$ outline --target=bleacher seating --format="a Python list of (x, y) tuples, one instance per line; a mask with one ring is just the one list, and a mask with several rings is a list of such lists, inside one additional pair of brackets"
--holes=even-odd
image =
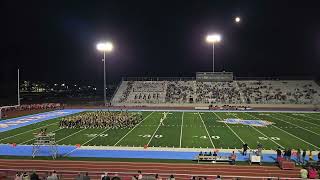
[(128, 103), (139, 104), (154, 104), (175, 103), (186, 104), (190, 103), (213, 104), (320, 104), (320, 86), (313, 81), (309, 80), (273, 80), (275, 81), (267, 80), (260, 81), (254, 80), (223, 82), (203, 82), (193, 81), (123, 81), (113, 99), (113, 104), (124, 104)]

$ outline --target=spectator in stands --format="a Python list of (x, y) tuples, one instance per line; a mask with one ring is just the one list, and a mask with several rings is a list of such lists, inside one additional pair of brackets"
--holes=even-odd
[(132, 178), (132, 180), (138, 180), (138, 178), (135, 174)]
[(230, 157), (231, 161), (231, 164), (234, 165), (235, 165), (236, 157), (237, 157), (234, 151), (233, 151)]
[(297, 156), (297, 163), (300, 164), (301, 162), (301, 152), (300, 148), (298, 148), (296, 156)]
[(40, 180), (38, 174), (37, 175), (35, 171), (34, 170), (30, 176), (30, 180)]
[(313, 155), (311, 149), (309, 152), (309, 161), (313, 161)]
[(173, 175), (169, 175), (171, 176), (167, 179), (170, 180), (175, 180), (175, 177)]
[(138, 180), (140, 180), (144, 177), (143, 176), (141, 171), (138, 171)]
[(22, 180), (22, 174), (20, 172), (16, 172), (15, 179), (13, 180)]
[(101, 180), (110, 180), (110, 177), (109, 177), (107, 172), (106, 172), (101, 176)]
[(292, 149), (290, 147), (288, 150), (288, 160), (291, 160), (292, 153)]
[(90, 180), (90, 178), (88, 174), (88, 172), (86, 172), (85, 175), (84, 175), (82, 180)]
[(307, 179), (308, 177), (308, 171), (304, 168), (303, 167), (300, 171), (300, 177), (303, 179)]
[(304, 149), (302, 153), (302, 164), (306, 163), (305, 162), (306, 154), (306, 150)]
[(157, 173), (155, 176), (155, 180), (162, 180), (162, 179)]
[(216, 180), (222, 180), (220, 175), (217, 175)]
[(212, 155), (213, 156), (217, 156), (217, 152), (215, 150)]
[(276, 151), (277, 153), (277, 158), (281, 158), (282, 156), (281, 147), (278, 147)]
[(121, 178), (117, 175), (119, 174), (115, 174), (114, 177), (113, 176), (111, 180), (121, 180)]
[(24, 172), (22, 176), (22, 180), (30, 180), (30, 177), (28, 173), (26, 172)]
[(243, 146), (243, 150), (242, 155), (245, 156), (247, 155), (248, 144), (246, 143), (244, 143)]
[(308, 171), (308, 175), (309, 179), (316, 179), (317, 177), (317, 170), (312, 166), (311, 166)]
[(318, 157), (318, 161), (320, 164), (320, 152), (319, 150)]
[(58, 173), (57, 175), (56, 171), (53, 171), (50, 176), (47, 177), (47, 180), (58, 180), (59, 178), (58, 177)]

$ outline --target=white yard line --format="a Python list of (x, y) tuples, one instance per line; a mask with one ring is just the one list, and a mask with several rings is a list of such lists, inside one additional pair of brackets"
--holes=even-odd
[[(244, 145), (246, 143), (240, 138), (238, 134), (234, 132), (232, 128), (231, 127), (230, 128), (228, 124), (224, 122), (224, 123), (233, 133)], [(212, 113), (216, 115), (214, 116), (217, 116), (222, 122), (223, 120), (219, 115), (214, 112)], [(249, 149), (251, 148), (249, 147), (248, 147)]]
[(215, 146), (210, 135), (204, 122), (200, 113), (198, 111), (198, 114), (204, 126), (207, 133), (209, 139), (213, 147), (214, 149), (215, 147)]
[(179, 145), (180, 149), (182, 145), (182, 140), (183, 126), (184, 117), (184, 113), (183, 111), (182, 116), (181, 126), (180, 135), (180, 147)]
[[(266, 135), (253, 126), (250, 126), (261, 134), (266, 137), (273, 142), (282, 148), (284, 148), (281, 144), (277, 143), (277, 142)], [(243, 112), (250, 116), (256, 119), (260, 119), (259, 118), (246, 112)]]
[[(154, 132), (150, 139), (149, 140), (147, 144), (148, 147), (149, 145), (156, 133), (160, 127), (161, 126), (161, 122), (159, 122), (159, 124), (157, 128)], [(167, 119), (166, 117), (164, 120), (163, 118), (163, 121)]]
[(50, 126), (54, 124), (55, 124), (59, 123), (57, 122), (49, 124), (48, 124), (37, 128), (26, 131), (21, 133), (6, 137), (2, 139), (0, 139), (0, 141), (2, 141), (6, 139), (12, 138), (26, 133), (36, 130), (46, 127)]
[[(32, 139), (25, 141), (21, 143), (17, 143), (20, 144), (24, 144), (35, 139), (36, 138), (32, 138)], [(62, 130), (62, 128), (59, 128), (55, 130), (48, 133), (52, 133)]]
[(308, 117), (307, 118), (315, 120), (320, 121), (320, 119), (318, 119), (312, 116), (309, 115), (311, 114), (304, 114), (303, 118), (304, 117)]
[(281, 115), (287, 117), (291, 119), (294, 119), (307, 123), (320, 127), (320, 125), (318, 124), (313, 123), (311, 122), (305, 121), (305, 120), (294, 117), (289, 116), (284, 114), (278, 113)]
[(274, 116), (275, 115), (271, 115), (269, 116), (279, 120), (288, 124), (290, 124), (297, 127), (309, 132), (310, 132), (319, 136), (320, 136), (320, 134), (310, 130), (302, 127), (289, 122), (283, 120), (279, 118)]
[(113, 145), (115, 146), (120, 142), (129, 134), (137, 127), (145, 120), (155, 112), (154, 110), (153, 112), (152, 112), (139, 123), (135, 126), (129, 131), (119, 140)]
[(98, 137), (102, 134), (108, 131), (109, 130), (111, 129), (109, 128), (105, 130), (100, 133), (96, 136), (83, 143), (82, 145), (85, 145), (90, 142), (94, 139)]
[(79, 133), (83, 131), (84, 130), (86, 130), (86, 128), (84, 128), (80, 130), (65, 137), (64, 138), (60, 139), (57, 141), (55, 142), (59, 142), (70, 137)]
[(271, 125), (274, 127), (292, 136), (293, 137), (294, 137), (304, 142), (305, 143), (306, 143), (314, 147), (319, 150), (320, 148), (315, 145), (304, 140), (286, 131), (274, 125)]

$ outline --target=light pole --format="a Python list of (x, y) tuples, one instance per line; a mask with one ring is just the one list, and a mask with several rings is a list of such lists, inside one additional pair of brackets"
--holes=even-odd
[(111, 52), (113, 50), (113, 46), (111, 42), (104, 42), (102, 43), (98, 43), (96, 47), (97, 49), (98, 50), (103, 52), (103, 57), (102, 61), (104, 62), (104, 92), (103, 90), (104, 96), (104, 103), (105, 107), (107, 105), (106, 98), (106, 52)]
[(221, 36), (218, 34), (211, 34), (213, 35), (209, 35), (206, 37), (206, 41), (209, 43), (212, 43), (213, 47), (213, 73), (214, 71), (214, 45), (216, 42), (220, 42), (221, 40)]

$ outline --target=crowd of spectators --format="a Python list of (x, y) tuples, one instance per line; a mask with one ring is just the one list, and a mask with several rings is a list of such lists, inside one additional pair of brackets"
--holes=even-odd
[(245, 98), (245, 102), (249, 104), (256, 103), (284, 104), (288, 103), (289, 104), (305, 104), (319, 102), (320, 93), (319, 88), (314, 82), (310, 81), (238, 81), (238, 85), (242, 94)]
[(33, 171), (30, 173), (26, 171), (22, 172), (16, 172), (16, 174), (14, 178), (14, 180), (57, 180), (61, 179), (59, 175), (55, 172), (57, 171), (48, 172), (42, 176), (38, 175), (36, 171)]
[(84, 112), (76, 115), (63, 117), (60, 121), (59, 124), (60, 128), (129, 128), (133, 127), (140, 122), (143, 118), (141, 113), (136, 113), (124, 111), (119, 112), (99, 111), (95, 111), (91, 112)]
[(168, 84), (166, 92), (166, 102), (171, 103), (191, 103), (193, 102), (194, 94), (194, 88), (195, 82), (193, 81), (169, 81)]
[(7, 115), (7, 113), (19, 111), (25, 111), (42, 110), (47, 110), (62, 109), (64, 108), (62, 104), (58, 103), (43, 103), (39, 104), (25, 104), (18, 106), (10, 106), (0, 107), (0, 109), (1, 113), (0, 113), (2, 117), (0, 117), (0, 118), (8, 116)]
[(133, 103), (163, 103), (164, 101), (166, 86), (166, 82), (164, 81), (127, 81), (127, 86), (123, 92), (120, 98), (120, 102)]
[(224, 103), (235, 104), (240, 104), (241, 102), (240, 93), (238, 88), (237, 87), (235, 82), (197, 82), (197, 87), (196, 91), (197, 97), (196, 102), (201, 103), (221, 103), (226, 104)]
[(121, 103), (125, 102), (134, 103), (191, 103), (214, 104), (311, 104), (311, 103), (315, 104), (320, 103), (320, 88), (314, 81), (278, 81), (280, 80), (270, 81), (265, 80), (261, 81), (254, 80), (248, 81), (216, 82), (207, 82), (193, 81), (128, 81), (125, 90), (123, 91), (119, 102)]

